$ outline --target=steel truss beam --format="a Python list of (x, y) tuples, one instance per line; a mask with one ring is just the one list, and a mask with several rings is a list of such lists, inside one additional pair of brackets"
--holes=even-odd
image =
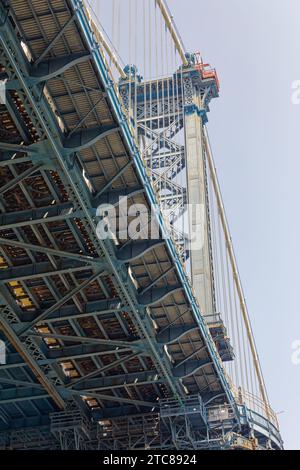
[(41, 367), (30, 353), (24, 346), (24, 345), (11, 326), (6, 319), (4, 315), (0, 314), (0, 328), (19, 354), (28, 365), (34, 374), (47, 392), (55, 402), (59, 409), (62, 409), (66, 406), (64, 401), (58, 392), (57, 389), (45, 374)]
[(7, 230), (27, 226), (45, 223), (60, 221), (69, 219), (78, 218), (82, 215), (82, 211), (74, 210), (73, 207), (73, 203), (66, 203), (62, 204), (58, 204), (50, 206), (33, 209), (26, 210), (18, 212), (4, 213), (0, 214), (0, 230)]
[[(70, 360), (104, 356), (129, 353), (129, 355), (124, 357), (124, 361), (129, 360), (130, 356), (142, 356), (148, 356), (151, 354), (146, 351), (138, 351), (131, 355), (132, 351), (131, 347), (118, 348), (109, 346), (110, 345), (97, 344), (90, 342), (84, 342), (79, 344), (70, 346), (63, 346), (59, 349), (49, 349), (41, 345), (41, 348), (43, 348), (45, 359), (36, 360), (39, 365), (54, 364)], [(28, 364), (24, 362), (21, 356), (17, 353), (8, 353), (6, 360), (6, 364), (0, 365), (0, 372), (5, 370), (28, 366)], [(97, 373), (101, 373), (102, 369), (97, 369)]]
[(24, 157), (12, 158), (14, 157), (14, 153), (12, 152), (5, 152), (0, 155), (0, 167), (14, 166), (14, 165), (22, 163), (28, 163), (31, 161), (28, 157)]
[(57, 42), (63, 35), (71, 24), (72, 24), (76, 17), (76, 14), (73, 14), (71, 18), (69, 19), (59, 31), (46, 48), (36, 60), (33, 66), (34, 68), (38, 66), (40, 62), (42, 62), (47, 55), (51, 50)]
[[(73, 388), (80, 383), (88, 379), (90, 379), (99, 376), (99, 375), (104, 373), (111, 369), (112, 369), (133, 359), (140, 356), (140, 352), (136, 353), (136, 352), (127, 356), (123, 356), (119, 359), (96, 370), (87, 374), (82, 377), (71, 382), (69, 386)], [(119, 350), (118, 353), (119, 355)]]
[(30, 78), (30, 82), (35, 84), (40, 82), (47, 81), (60, 75), (67, 71), (69, 69), (81, 63), (91, 59), (91, 55), (88, 53), (77, 53), (62, 57), (52, 58), (38, 62), (40, 63), (35, 62), (34, 67), (31, 67), (29, 72)]
[(171, 344), (176, 341), (177, 341), (188, 333), (198, 328), (198, 325), (194, 323), (190, 324), (178, 325), (173, 325), (169, 327), (158, 333), (156, 338), (158, 343), (167, 344)]
[[(96, 315), (110, 318), (119, 313), (126, 312), (126, 306), (122, 307), (120, 299), (116, 299), (108, 299), (89, 302), (83, 303), (81, 311), (76, 311), (76, 308), (72, 305), (65, 305), (58, 308), (47, 316), (47, 318), (44, 318), (44, 322), (49, 323), (71, 319), (82, 318)], [(40, 311), (32, 312), (24, 312), (23, 319), (24, 323), (34, 321), (35, 318), (45, 313), (46, 312)]]
[(147, 306), (151, 306), (157, 304), (161, 302), (167, 297), (172, 294), (174, 294), (179, 291), (182, 290), (182, 286), (178, 285), (174, 285), (176, 286), (170, 286), (158, 288), (153, 287), (146, 292), (138, 295), (138, 301), (140, 305)]
[(19, 388), (15, 387), (11, 389), (6, 389), (0, 390), (0, 406), (6, 404), (13, 403), (17, 403), (22, 401), (35, 400), (45, 399), (49, 398), (49, 394), (40, 390), (36, 390), (35, 388), (23, 388), (25, 387)]
[[(98, 357), (109, 355), (132, 353), (132, 344), (125, 347), (119, 347), (117, 348), (110, 345), (88, 342), (83, 342), (83, 343), (70, 346), (62, 346), (61, 349), (52, 349), (47, 351), (47, 361), (53, 361), (57, 362), (58, 361), (62, 362), (68, 360), (87, 358), (95, 356), (100, 356)], [(140, 350), (134, 353), (135, 354), (148, 356), (150, 352)], [(125, 360), (130, 356), (125, 356), (124, 359)], [(100, 372), (100, 369), (96, 370)]]
[[(40, 64), (35, 67), (28, 64), (26, 64), (27, 73), (25, 79), (27, 86), (31, 87), (39, 84), (44, 83), (62, 74), (71, 68), (81, 63), (90, 59), (91, 55), (87, 53), (77, 53), (64, 57), (50, 58), (41, 62)], [(7, 78), (6, 85), (6, 90), (18, 90), (20, 87), (19, 81), (14, 79), (10, 81), (8, 76)]]
[(37, 152), (36, 148), (30, 146), (24, 145), (15, 144), (4, 142), (0, 142), (0, 149), (8, 152), (17, 153), (36, 154), (37, 154)]
[[(89, 337), (78, 336), (66, 335), (53, 334), (49, 333), (37, 333), (29, 331), (27, 335), (31, 337), (42, 338), (51, 338), (66, 341), (83, 343), (98, 344), (106, 346), (114, 346), (117, 348), (127, 348), (134, 350), (137, 350), (142, 352), (145, 351), (145, 347), (144, 342), (139, 340), (135, 341), (109, 340), (97, 338)], [(116, 348), (116, 353), (118, 351)]]
[(188, 64), (187, 57), (186, 59), (185, 53), (185, 49), (182, 42), (181, 38), (176, 28), (176, 26), (172, 17), (164, 0), (156, 0), (156, 4), (157, 4), (161, 12), (167, 27), (169, 31), (174, 42), (176, 48), (181, 58), (183, 65), (187, 66)]
[(88, 271), (92, 267), (83, 263), (72, 259), (63, 259), (58, 262), (58, 267), (55, 269), (53, 269), (53, 264), (49, 262), (44, 262), (28, 265), (14, 267), (10, 267), (6, 268), (0, 272), (0, 283), (5, 283), (15, 281), (23, 281), (43, 277), (43, 278), (53, 276), (69, 273), (74, 273), (84, 271)]
[[(92, 264), (99, 265), (103, 266), (103, 261), (99, 258), (94, 258), (91, 256), (78, 254), (50, 248), (44, 246), (36, 245), (32, 244), (4, 238), (0, 238), (0, 245), (3, 245), (19, 247), (25, 250), (28, 250), (43, 253), (50, 255), (57, 256), (62, 258), (66, 258), (87, 263)], [(2, 229), (1, 225), (0, 229)]]
[(131, 262), (142, 257), (147, 253), (155, 248), (164, 244), (164, 240), (158, 239), (160, 240), (134, 240), (126, 244), (117, 251), (117, 258), (124, 263)]
[(106, 137), (119, 131), (120, 127), (117, 125), (104, 125), (98, 128), (90, 129), (86, 129), (75, 133), (69, 138), (64, 139), (62, 143), (64, 148), (70, 151), (75, 152), (79, 152), (85, 149), (90, 147), (96, 143), (100, 140)]
[(175, 377), (185, 378), (193, 374), (203, 368), (207, 366), (212, 364), (211, 360), (206, 359), (204, 360), (190, 360), (173, 368), (173, 373)]
[(0, 195), (14, 188), (14, 187), (25, 179), (31, 176), (42, 168), (43, 164), (42, 163), (38, 163), (30, 167), (22, 173), (18, 175), (12, 180), (7, 183), (0, 188)]
[(132, 166), (133, 162), (129, 160), (123, 167), (119, 169), (117, 173), (108, 181), (102, 189), (98, 191), (98, 193), (94, 196), (94, 200), (98, 200), (98, 198), (107, 192), (115, 181), (121, 177), (126, 170)]
[(144, 406), (144, 407), (148, 407), (152, 409), (154, 409), (158, 407), (158, 403), (156, 402), (150, 402), (142, 400), (137, 400), (125, 398), (114, 395), (108, 395), (100, 393), (93, 392), (79, 391), (72, 390), (72, 395), (76, 396), (84, 396), (88, 395), (88, 397), (111, 402), (117, 402), (127, 404), (133, 404), (139, 407)]
[[(49, 414), (44, 414), (40, 414), (35, 416), (20, 418), (16, 418), (10, 422), (9, 423), (9, 429), (7, 429), (7, 426), (3, 426), (1, 422), (0, 425), (0, 431), (5, 431), (5, 435), (9, 438), (9, 433), (15, 430), (24, 430), (25, 432), (30, 428), (35, 427), (39, 428), (42, 426), (49, 425), (50, 423)], [(49, 429), (49, 435), (50, 433), (50, 427)]]
[(26, 143), (29, 141), (29, 131), (23, 119), (22, 118), (18, 108), (17, 107), (9, 91), (6, 91), (6, 100), (5, 105), (16, 126), (21, 137)]
[(135, 196), (136, 195), (144, 192), (144, 188), (141, 186), (134, 186), (136, 187), (131, 187), (123, 189), (117, 190), (112, 190), (95, 197), (93, 199), (92, 203), (93, 207), (97, 207), (102, 204), (110, 204), (114, 206), (118, 205), (120, 201), (120, 198), (130, 198)]
[[(87, 379), (84, 377), (81, 383), (75, 384), (71, 387), (57, 387), (63, 397), (70, 397), (75, 394), (83, 393), (90, 394), (90, 392), (112, 389), (123, 388), (154, 383), (161, 383), (165, 381), (158, 377), (157, 373), (150, 371), (144, 371), (113, 376), (109, 376), (98, 378)], [(30, 382), (13, 381), (3, 379), (3, 383), (9, 383), (18, 385), (18, 387), (4, 389), (0, 390), (0, 406), (6, 403), (15, 403), (21, 401), (36, 400), (48, 398), (50, 396), (45, 391), (41, 390), (42, 386), (41, 384), (30, 384)], [(113, 395), (106, 398), (107, 400), (121, 402), (132, 402), (132, 400), (126, 401), (119, 397)], [(155, 404), (147, 402), (147, 406), (152, 406)], [(135, 400), (134, 403), (141, 403), (140, 400)], [(145, 402), (143, 402), (143, 406), (145, 406)]]
[[(71, 390), (88, 392), (91, 391), (97, 391), (101, 390), (128, 387), (151, 384), (158, 383), (163, 383), (166, 381), (157, 375), (156, 371), (143, 371), (141, 372), (127, 373), (119, 375), (113, 376), (108, 376), (97, 378), (89, 378), (83, 377), (80, 379), (80, 383), (76, 383), (70, 387)], [(114, 401), (114, 395), (110, 398)]]
[(59, 308), (70, 300), (77, 294), (84, 289), (93, 282), (97, 280), (102, 274), (103, 276), (103, 271), (98, 271), (97, 273), (93, 274), (90, 278), (83, 282), (68, 293), (53, 305), (45, 311), (39, 315), (32, 321), (26, 324), (19, 332), (20, 335), (24, 335), (33, 327), (37, 324), (44, 320), (53, 312), (59, 309)]

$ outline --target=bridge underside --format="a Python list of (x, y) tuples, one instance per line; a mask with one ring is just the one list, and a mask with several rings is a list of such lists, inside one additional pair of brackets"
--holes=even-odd
[[(114, 203), (118, 221), (122, 216), (118, 196), (128, 196), (127, 205), (142, 204), (149, 209), (157, 201), (102, 55), (91, 29), (86, 12), (79, 1), (13, 0), (0, 2), (0, 53), (1, 77), (6, 80), (6, 103), (0, 105), (0, 219), (0, 334), (7, 347), (6, 362), (0, 366), (0, 448), (98, 448), (193, 447), (192, 442), (204, 440), (208, 429), (206, 404), (227, 406), (230, 410), (229, 430), (240, 431), (239, 411), (233, 397), (212, 339), (207, 330), (173, 241), (164, 237), (165, 227), (160, 213), (154, 214), (140, 232), (145, 236), (132, 241), (117, 230), (115, 239), (97, 237), (97, 224), (106, 224), (96, 209), (102, 203)], [(182, 414), (188, 396), (198, 397), (195, 416), (189, 420), (190, 432), (183, 427)], [(168, 400), (175, 400), (182, 411), (167, 415), (162, 412), (162, 402), (169, 409)], [(157, 240), (150, 240), (147, 231), (154, 225), (158, 232)], [(131, 214), (129, 222), (134, 222), (136, 214)], [(211, 439), (219, 434), (211, 429)]]

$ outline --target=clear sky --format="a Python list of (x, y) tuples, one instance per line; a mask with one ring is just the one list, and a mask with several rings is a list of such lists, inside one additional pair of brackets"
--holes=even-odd
[(300, 78), (300, 0), (167, 0), (187, 48), (191, 51), (201, 51), (203, 58), (217, 68), (221, 83), (220, 98), (212, 102), (208, 127), (245, 293), (272, 407), (278, 412), (286, 449), (300, 449), (300, 365), (293, 365), (291, 358), (293, 341), (300, 340), (299, 268), (300, 264), (299, 244), (300, 236), (299, 208), (300, 196), (299, 171), (300, 105), (291, 104), (292, 83)]

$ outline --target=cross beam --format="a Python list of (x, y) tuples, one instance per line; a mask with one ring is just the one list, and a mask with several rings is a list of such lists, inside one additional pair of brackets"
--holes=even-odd
[(62, 204), (57, 204), (46, 207), (36, 208), (23, 211), (19, 211), (8, 213), (4, 213), (0, 214), (0, 229), (5, 230), (44, 223), (54, 222), (69, 219), (78, 218), (82, 215), (82, 211), (74, 210), (72, 203), (64, 203)]

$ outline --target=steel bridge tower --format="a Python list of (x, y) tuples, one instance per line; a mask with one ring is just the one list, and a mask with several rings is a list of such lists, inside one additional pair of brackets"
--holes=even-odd
[(126, 77), (120, 80), (120, 93), (129, 116), (136, 131), (142, 154), (150, 171), (154, 186), (159, 195), (160, 206), (169, 224), (170, 230), (177, 245), (193, 286), (194, 292), (201, 308), (202, 313), (214, 337), (221, 357), (225, 360), (233, 360), (233, 352), (220, 314), (217, 310), (215, 293), (214, 264), (212, 249), (210, 210), (208, 191), (207, 160), (204, 131), (204, 126), (208, 120), (209, 105), (211, 100), (219, 95), (219, 83), (216, 71), (202, 61), (200, 54), (186, 54), (186, 64), (181, 67), (171, 76), (144, 82), (138, 73), (137, 68), (133, 65), (126, 66), (124, 70)]

